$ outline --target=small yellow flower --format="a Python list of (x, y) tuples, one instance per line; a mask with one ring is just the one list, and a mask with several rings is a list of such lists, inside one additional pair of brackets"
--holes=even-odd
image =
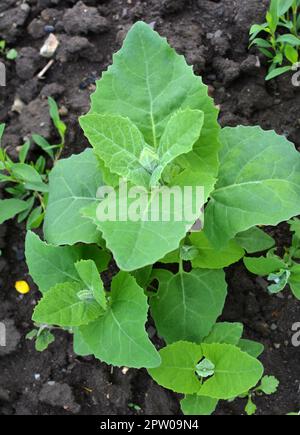
[(17, 281), (15, 284), (15, 289), (21, 294), (25, 294), (29, 293), (30, 289), (30, 288), (27, 282), (25, 281)]

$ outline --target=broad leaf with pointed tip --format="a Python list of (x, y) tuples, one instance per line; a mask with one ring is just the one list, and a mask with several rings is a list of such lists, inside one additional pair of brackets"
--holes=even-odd
[(160, 366), (152, 369), (148, 371), (152, 378), (160, 385), (177, 393), (190, 394), (199, 393), (201, 388), (201, 384), (196, 374), (196, 366), (203, 357), (203, 353), (200, 345), (183, 341), (179, 341), (161, 349), (159, 353), (162, 361)]
[(17, 199), (7, 199), (5, 200), (0, 200), (0, 224), (14, 217), (21, 212), (27, 209), (28, 209), (28, 202)]
[(95, 299), (102, 308), (103, 310), (107, 310), (107, 303), (103, 283), (101, 279), (95, 263), (91, 260), (81, 260), (75, 264), (76, 269), (82, 281), (90, 291)]
[(78, 242), (89, 243), (98, 243), (101, 239), (101, 235), (94, 224), (90, 220), (83, 217), (80, 213), (81, 209), (96, 201), (96, 195), (97, 191), (103, 184), (102, 175), (96, 157), (91, 149), (88, 149), (82, 153), (59, 161), (51, 172), (49, 179), (49, 200), (45, 218), (44, 231), (46, 242), (58, 245), (72, 245)]
[(147, 320), (148, 306), (146, 297), (132, 276), (121, 271), (113, 280), (110, 295), (110, 303), (108, 308), (104, 315), (88, 325), (80, 328), (81, 337), (95, 356), (108, 364), (138, 368), (145, 367), (157, 367), (160, 363), (160, 358), (158, 353), (149, 339), (145, 330), (145, 324)]
[(209, 335), (204, 339), (204, 343), (223, 343), (227, 344), (238, 345), (243, 333), (243, 325), (240, 323), (233, 323), (223, 322), (215, 324)]
[(217, 246), (223, 246), (238, 233), (246, 230), (256, 225), (275, 225), (300, 213), (300, 158), (299, 154), (288, 140), (272, 131), (264, 131), (258, 127), (223, 128), (221, 135), (221, 140), (223, 147), (220, 153), (220, 164), (219, 178), (215, 190), (211, 195), (211, 199), (206, 210), (206, 221), (205, 232), (209, 239)]
[[(228, 344), (205, 344), (197, 345), (193, 343), (180, 341), (172, 344), (162, 349), (160, 353), (162, 360), (162, 364), (157, 368), (149, 370), (149, 373), (158, 384), (175, 392), (186, 394), (198, 394), (202, 396), (218, 399), (228, 400), (238, 396), (255, 387), (261, 378), (264, 370), (262, 365), (258, 360), (243, 352), (238, 347)], [(213, 376), (205, 380), (202, 385), (195, 373), (196, 365), (204, 358), (208, 359), (215, 366)]]
[(275, 246), (275, 241), (273, 238), (257, 227), (254, 227), (250, 229), (238, 234), (235, 238), (235, 240), (241, 247), (245, 249), (248, 254), (265, 251)]
[(83, 130), (90, 143), (94, 147), (95, 152), (110, 170), (113, 173), (117, 174), (121, 177), (130, 180), (133, 184), (141, 186), (148, 187), (150, 182), (150, 175), (140, 162), (140, 157), (143, 150), (146, 146), (143, 136), (136, 126), (127, 118), (117, 115), (108, 115), (90, 114), (80, 118), (80, 123)]
[(35, 308), (33, 316), (33, 321), (39, 324), (55, 325), (63, 327), (74, 327), (84, 325), (96, 319), (104, 313), (104, 311), (94, 298), (89, 296), (84, 297), (85, 289), (83, 283), (73, 282), (66, 282), (68, 283), (59, 284), (49, 290), (43, 297)]
[(190, 273), (182, 272), (175, 275), (168, 271), (164, 270), (153, 271), (153, 277), (159, 281), (159, 288), (157, 294), (150, 299), (151, 312), (160, 335), (164, 338), (167, 343), (171, 343), (182, 340), (190, 341), (200, 343), (210, 332), (217, 319), (221, 314), (223, 309), (227, 293), (227, 287), (224, 272), (220, 270), (214, 270), (194, 269)]
[(287, 267), (284, 261), (280, 258), (276, 256), (270, 257), (244, 257), (244, 263), (247, 269), (252, 273), (256, 275), (262, 276), (266, 276), (272, 273), (277, 272)]
[(234, 240), (229, 241), (222, 249), (216, 249), (208, 239), (206, 236), (204, 231), (199, 232), (191, 234), (190, 239), (191, 243), (198, 249), (198, 254), (192, 261), (193, 267), (213, 269), (221, 269), (230, 265), (237, 262), (244, 256), (245, 252)]
[(114, 55), (113, 63), (98, 82), (96, 91), (92, 96), (92, 102), (91, 113), (120, 115), (129, 118), (138, 128), (142, 133), (147, 143), (157, 149), (159, 141), (164, 132), (170, 117), (179, 109), (196, 109), (204, 111), (204, 125), (198, 142), (203, 148), (210, 147), (218, 147), (218, 137), (220, 128), (217, 122), (218, 112), (212, 100), (207, 93), (207, 87), (202, 82), (201, 78), (194, 75), (192, 67), (188, 66), (183, 56), (178, 56), (165, 39), (160, 37), (157, 32), (153, 31), (150, 26), (142, 22), (138, 22), (130, 30), (120, 51)]
[[(191, 202), (182, 201), (182, 210), (175, 201), (175, 195), (171, 195), (171, 190), (165, 191), (170, 200), (169, 216), (166, 215), (166, 202), (159, 208), (159, 212), (164, 214), (167, 219), (152, 220), (151, 216), (152, 210), (158, 210), (156, 203), (162, 204), (164, 190), (160, 189), (153, 193), (149, 193), (148, 201), (143, 201), (139, 209), (139, 215), (137, 220), (133, 220), (129, 217), (120, 217), (123, 213), (136, 208), (137, 200), (140, 205), (139, 197), (129, 197), (126, 191), (117, 191), (114, 198), (109, 199), (111, 206), (116, 209), (117, 218), (112, 220), (98, 219), (97, 204), (82, 210), (83, 215), (91, 219), (98, 227), (107, 243), (107, 247), (111, 250), (120, 269), (126, 271), (133, 271), (154, 263), (178, 247), (179, 243), (194, 224), (196, 219), (195, 212), (196, 202), (201, 201), (197, 205), (199, 212), (197, 216), (201, 218), (201, 207), (205, 201), (209, 188), (205, 193), (203, 200), (197, 195), (197, 188), (199, 180), (197, 173), (186, 176), (182, 174), (175, 179), (177, 188), (188, 180), (188, 186), (193, 187)], [(127, 207), (119, 207), (119, 204), (127, 203)], [(178, 220), (177, 216), (181, 211), (181, 216)], [(208, 186), (212, 179), (206, 181)]]
[(158, 156), (159, 162), (157, 167), (154, 171), (151, 178), (151, 185), (156, 185), (160, 179), (163, 172), (167, 165), (183, 154), (191, 152), (195, 143), (199, 139), (204, 121), (204, 113), (198, 110), (184, 109), (177, 112), (171, 117), (161, 138), (158, 149)]
[(81, 259), (93, 259), (97, 265), (99, 273), (106, 269), (110, 258), (108, 254), (95, 246), (63, 246), (59, 247), (50, 245), (40, 239), (37, 235), (32, 232), (28, 232), (26, 237), (25, 250), (26, 259), (30, 274), (42, 293), (46, 292), (57, 284), (68, 282), (81, 281), (74, 264)]
[(200, 395), (220, 399), (227, 400), (242, 394), (248, 391), (256, 385), (262, 377), (264, 370), (262, 364), (256, 359), (241, 351), (238, 347), (227, 344), (202, 344), (203, 355), (211, 361), (215, 366), (214, 375), (209, 379), (205, 381), (200, 391)]

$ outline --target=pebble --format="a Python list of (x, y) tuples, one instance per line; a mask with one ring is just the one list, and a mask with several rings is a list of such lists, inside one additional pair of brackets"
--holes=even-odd
[(274, 348), (278, 350), (279, 349), (281, 348), (281, 344), (277, 343), (274, 343)]
[(274, 323), (272, 324), (271, 324), (270, 328), (272, 331), (276, 331), (278, 328), (278, 326)]
[(48, 25), (47, 24), (44, 28), (44, 32), (48, 34), (50, 34), (54, 32), (55, 32), (55, 30), (54, 26)]
[(56, 36), (55, 36), (52, 32), (46, 40), (44, 44), (41, 48), (40, 51), (40, 55), (43, 57), (48, 58), (52, 58), (56, 51), (59, 45), (59, 42)]

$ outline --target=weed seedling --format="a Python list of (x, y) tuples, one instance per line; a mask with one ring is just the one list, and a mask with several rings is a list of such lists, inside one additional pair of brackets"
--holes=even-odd
[[(254, 45), (267, 57), (270, 64), (269, 71), (266, 80), (270, 80), (289, 71), (293, 70), (294, 65), (297, 65), (299, 61), (300, 39), (300, 14), (299, 12), (300, 0), (271, 0), (270, 8), (267, 14), (265, 23), (261, 25), (256, 24), (251, 27), (250, 32), (250, 46)], [(267, 38), (258, 37), (263, 33)]]

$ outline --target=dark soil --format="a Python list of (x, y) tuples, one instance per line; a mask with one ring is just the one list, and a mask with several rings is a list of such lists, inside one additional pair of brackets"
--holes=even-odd
[[(87, 14), (88, 23), (81, 19), (81, 9), (86, 7), (76, 0), (30, 0), (24, 1), (2, 0), (0, 6), (0, 36), (20, 52), (16, 63), (8, 62), (8, 86), (0, 89), (0, 121), (7, 124), (5, 139), (13, 157), (25, 137), (33, 133), (40, 133), (52, 141), (55, 137), (48, 114), (46, 96), (53, 95), (66, 110), (65, 120), (69, 127), (65, 156), (81, 151), (87, 146), (77, 122), (78, 116), (88, 111), (90, 94), (94, 88), (94, 81), (111, 62), (113, 53), (120, 47), (124, 36), (131, 24), (140, 19), (155, 23), (155, 28), (169, 39), (170, 43), (194, 65), (196, 73), (202, 75), (221, 110), (220, 121), (222, 125), (259, 125), (285, 135), (300, 148), (300, 88), (293, 87), (289, 75), (267, 84), (264, 80), (266, 66), (263, 58), (258, 58), (256, 52), (249, 53), (247, 35), (250, 25), (263, 20), (268, 1), (256, 0), (151, 0), (147, 1), (127, 0), (85, 0), (87, 7), (97, 7)], [(175, 415), (180, 414), (178, 397), (157, 386), (144, 371), (113, 369), (91, 358), (78, 358), (73, 354), (71, 338), (66, 333), (58, 332), (56, 342), (44, 353), (37, 353), (32, 342), (25, 340), (25, 335), (31, 328), (31, 313), (40, 294), (30, 280), (24, 260), (24, 227), (10, 222), (0, 228), (0, 245), (3, 255), (0, 259), (0, 320), (5, 321), (10, 332), (10, 345), (6, 348), (0, 348), (0, 398), (1, 414), (118, 414), (123, 415), (135, 413), (129, 405), (136, 404), (142, 408), (138, 413), (150, 415), (158, 414)], [(300, 411), (300, 349), (291, 345), (292, 324), (300, 321), (300, 304), (286, 291), (282, 297), (270, 296), (266, 293), (264, 281), (249, 275), (240, 263), (228, 270), (229, 293), (224, 320), (244, 322), (246, 336), (264, 343), (266, 349), (263, 358), (267, 374), (276, 375), (282, 383), (276, 395), (257, 398), (258, 414), (269, 415)], [(37, 54), (49, 31), (53, 25), (56, 35), (61, 41), (55, 63), (42, 81), (35, 77), (48, 61)], [(216, 414), (240, 415), (243, 411), (244, 400), (233, 403), (221, 403)], [(14, 281), (25, 278), (33, 285), (30, 294), (22, 297), (14, 291)], [(289, 242), (288, 228), (284, 225), (272, 230), (281, 248)], [(20, 115), (11, 109), (17, 95), (26, 106)]]

